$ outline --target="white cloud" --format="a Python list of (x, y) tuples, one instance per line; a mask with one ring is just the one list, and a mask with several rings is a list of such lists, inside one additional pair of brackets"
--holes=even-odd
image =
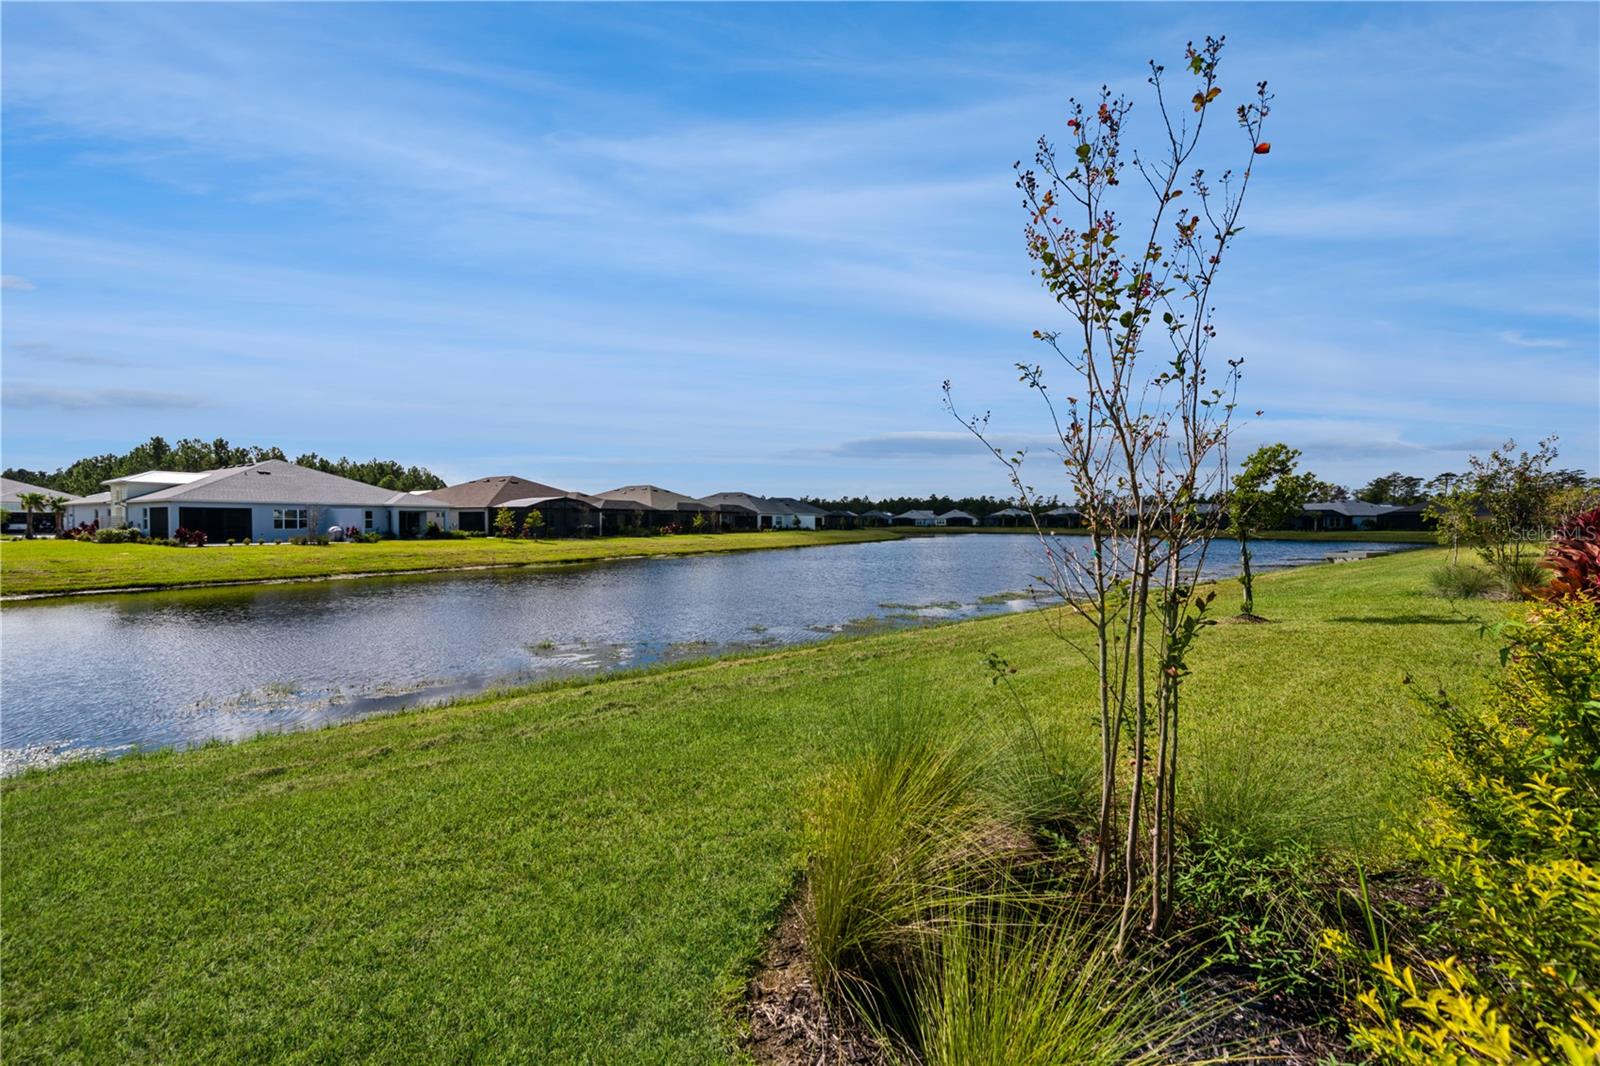
[(1564, 340), (1556, 338), (1545, 338), (1529, 337), (1517, 331), (1508, 331), (1497, 332), (1496, 337), (1504, 343), (1518, 347), (1536, 349), (1562, 349), (1568, 347), (1568, 343)]
[(0, 289), (8, 291), (32, 291), (36, 289), (35, 284), (27, 278), (16, 275), (0, 275)]

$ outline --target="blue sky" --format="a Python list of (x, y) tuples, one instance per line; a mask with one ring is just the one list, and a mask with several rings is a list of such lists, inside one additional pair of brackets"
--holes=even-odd
[[(1278, 98), (1236, 256), (1223, 281), (1216, 357), (1244, 356), (1242, 442), (1285, 439), (1324, 477), (1356, 483), (1395, 468), (1429, 477), (1502, 440), (1560, 433), (1565, 464), (1600, 469), (1600, 8), (1594, 5), (976, 6), (75, 5), (8, 3), (3, 8), (3, 462), (47, 467), (163, 433), (426, 464), (451, 480), (508, 472), (591, 491), (646, 480), (692, 493), (1005, 492), (1003, 477), (940, 408), (939, 383), (952, 378), (964, 405), (991, 409), (1002, 440), (1036, 448), (1035, 483), (1048, 490), (1041, 416), (1011, 366), (1041, 354), (1029, 335), (1061, 320), (1029, 275), (1011, 166), (1041, 133), (1060, 134), (1066, 98), (1107, 82), (1139, 91), (1147, 57), (1178, 65), (1186, 39), (1226, 32), (1225, 101), (1267, 78)], [(1152, 132), (1149, 106), (1136, 109), (1129, 136)]]

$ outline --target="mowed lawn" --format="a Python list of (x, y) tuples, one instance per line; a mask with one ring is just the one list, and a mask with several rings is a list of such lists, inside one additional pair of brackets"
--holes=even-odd
[[(728, 1009), (797, 876), (799, 812), (808, 784), (844, 750), (863, 712), (915, 681), (948, 711), (1020, 736), (1020, 718), (989, 680), (984, 656), (997, 651), (1018, 667), (1017, 684), (1042, 717), (1088, 740), (1090, 672), (1034, 615), (1013, 615), (479, 700), (302, 734), (35, 773), (0, 785), (3, 818), (0, 981), (6, 1061), (363, 1061), (722, 1062), (738, 1056)], [(1493, 665), (1498, 644), (1478, 623), (1507, 616), (1505, 605), (1454, 607), (1424, 590), (1439, 551), (1272, 574), (1258, 581), (1258, 608), (1276, 624), (1218, 626), (1202, 635), (1186, 709), (1190, 753), (1264, 782), (1273, 805), (1299, 809), (1319, 836), (1383, 859), (1383, 821), (1403, 810), (1413, 788), (1407, 769), (1431, 730), (1403, 684), (1470, 691)], [(1185, 765), (1191, 795), (1206, 774), (1194, 760)]]
[(781, 548), (890, 539), (898, 535), (884, 530), (795, 531), (577, 539), (521, 540), (493, 538), (459, 538), (331, 544), (324, 546), (242, 545), (196, 548), (83, 542), (49, 539), (0, 541), (0, 595), (21, 595), (151, 587), (218, 582), (242, 582), (455, 568), (576, 563), (634, 556)]

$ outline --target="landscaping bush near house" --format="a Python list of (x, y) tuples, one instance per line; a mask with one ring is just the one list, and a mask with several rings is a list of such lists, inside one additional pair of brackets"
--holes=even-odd
[(137, 543), (143, 539), (139, 531), (131, 526), (121, 528), (101, 528), (94, 535), (94, 540), (98, 543), (120, 544), (129, 543)]
[(1385, 951), (1372, 964), (1377, 979), (1358, 996), (1357, 1045), (1386, 1063), (1594, 1063), (1600, 1043), (1600, 604), (1577, 598), (1542, 606), (1524, 623), (1509, 628), (1503, 676), (1478, 704), (1464, 704), (1442, 694), (1427, 701), (1446, 730), (1440, 750), (1425, 768), (1431, 791), (1411, 833), (1423, 874), (1439, 883), (1441, 895), (1410, 964)]
[(1429, 582), (1435, 592), (1447, 599), (1466, 599), (1482, 597), (1496, 587), (1496, 578), (1483, 568), (1456, 562), (1445, 565), (1429, 573)]

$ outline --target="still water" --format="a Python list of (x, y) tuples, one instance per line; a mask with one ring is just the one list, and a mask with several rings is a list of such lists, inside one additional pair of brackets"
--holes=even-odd
[[(302, 728), (522, 682), (820, 639), (832, 635), (1029, 609), (1037, 602), (1028, 592), (1042, 569), (1040, 545), (1031, 535), (948, 535), (876, 543), (619, 561), (571, 569), (496, 571), (99, 597), (6, 606), (0, 613), (0, 755), (6, 771), (81, 756), (245, 737), (260, 732)], [(1257, 567), (1263, 570), (1320, 561), (1335, 549), (1391, 550), (1394, 544), (1262, 542), (1253, 548)], [(1215, 577), (1237, 572), (1237, 545), (1223, 540), (1212, 547), (1208, 568)]]

